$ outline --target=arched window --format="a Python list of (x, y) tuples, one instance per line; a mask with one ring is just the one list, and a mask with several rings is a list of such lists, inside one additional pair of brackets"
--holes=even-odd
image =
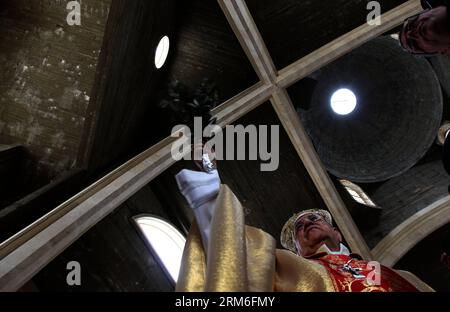
[(352, 196), (354, 200), (361, 204), (370, 206), (374, 207), (378, 207), (368, 196), (359, 186), (347, 180), (340, 180), (340, 183), (344, 186), (348, 193)]
[(186, 240), (184, 236), (173, 225), (162, 219), (157, 217), (145, 215), (141, 215), (133, 218), (152, 251), (161, 263), (164, 269), (170, 276), (175, 283), (177, 282), (184, 247)]

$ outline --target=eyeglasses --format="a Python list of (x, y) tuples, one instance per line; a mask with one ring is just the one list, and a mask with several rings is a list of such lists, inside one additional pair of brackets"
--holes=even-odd
[[(305, 224), (304, 224), (303, 220), (307, 219), (308, 220), (311, 222), (317, 222), (323, 220), (323, 218), (321, 215), (314, 213), (310, 214), (305, 215), (307, 216), (303, 216), (295, 222), (295, 231), (297, 232), (302, 229), (303, 229)], [(299, 220), (302, 219), (302, 221)]]

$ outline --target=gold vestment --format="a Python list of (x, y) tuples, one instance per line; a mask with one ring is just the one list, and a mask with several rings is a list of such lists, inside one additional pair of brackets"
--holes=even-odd
[[(271, 235), (259, 229), (245, 225), (243, 210), (239, 201), (233, 193), (226, 185), (222, 185), (216, 202), (216, 206), (211, 225), (211, 232), (207, 256), (204, 251), (200, 233), (195, 221), (192, 226), (186, 244), (179, 276), (176, 291), (205, 292), (246, 292), (250, 291), (265, 292), (277, 291), (286, 292), (290, 291), (307, 292), (335, 292), (333, 282), (325, 267), (314, 261), (298, 256), (287, 250), (276, 249), (276, 241)], [(430, 287), (413, 275), (407, 272), (396, 271), (420, 291), (433, 291)]]

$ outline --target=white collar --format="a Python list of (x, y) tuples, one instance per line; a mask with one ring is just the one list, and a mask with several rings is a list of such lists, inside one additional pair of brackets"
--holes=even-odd
[(346, 246), (341, 243), (340, 246), (340, 250), (338, 251), (331, 251), (326, 244), (324, 244), (317, 250), (316, 254), (322, 252), (324, 252), (328, 254), (339, 255), (345, 255), (349, 256), (350, 255), (350, 251), (349, 250)]

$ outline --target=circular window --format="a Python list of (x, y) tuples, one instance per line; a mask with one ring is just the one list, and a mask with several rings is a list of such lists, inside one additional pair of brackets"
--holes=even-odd
[(155, 66), (158, 70), (159, 69), (163, 66), (166, 61), (169, 51), (170, 42), (168, 37), (164, 36), (160, 41), (156, 49), (155, 56)]
[(357, 100), (355, 95), (351, 90), (347, 89), (340, 89), (333, 93), (330, 101), (332, 110), (337, 114), (340, 115), (347, 115), (354, 111), (355, 107), (356, 109)]

